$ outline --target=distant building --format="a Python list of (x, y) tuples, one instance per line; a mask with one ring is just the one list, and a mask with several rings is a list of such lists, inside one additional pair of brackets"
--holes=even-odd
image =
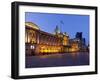
[(86, 41), (84, 37), (83, 39), (82, 32), (77, 32), (75, 36), (78, 41), (79, 50), (82, 51), (88, 51), (86, 50), (87, 48)]
[(79, 47), (79, 43), (80, 41), (78, 39), (74, 38), (75, 39), (71, 39), (70, 38), (69, 43), (71, 47), (69, 50), (69, 51), (74, 52), (76, 52), (80, 50)]
[(85, 38), (82, 38), (82, 45), (86, 45), (86, 41)]
[(77, 32), (76, 34), (76, 38), (80, 39), (81, 41), (82, 39), (82, 32)]

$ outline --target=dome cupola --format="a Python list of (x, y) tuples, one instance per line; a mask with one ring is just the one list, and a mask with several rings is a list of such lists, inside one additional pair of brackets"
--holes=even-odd
[(40, 30), (40, 28), (35, 24), (31, 22), (25, 22), (25, 26), (27, 26), (37, 30)]

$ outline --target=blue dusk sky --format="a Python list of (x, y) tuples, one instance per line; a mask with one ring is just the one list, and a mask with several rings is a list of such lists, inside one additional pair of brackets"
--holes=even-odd
[(58, 14), (44, 13), (38, 13), (30, 12), (26, 12), (25, 15), (25, 22), (32, 22), (39, 26), (41, 30), (46, 32), (53, 33), (54, 33), (54, 30), (57, 25), (58, 25), (62, 33), (63, 32), (67, 32), (67, 33), (70, 37), (71, 38), (75, 38), (76, 32), (83, 32), (83, 36), (86, 40), (87, 44), (89, 41), (89, 16), (87, 15), (81, 15), (67, 14)]

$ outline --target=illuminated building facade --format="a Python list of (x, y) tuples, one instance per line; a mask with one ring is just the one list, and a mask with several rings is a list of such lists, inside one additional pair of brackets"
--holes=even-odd
[(53, 34), (46, 32), (45, 32), (41, 30), (40, 29), (36, 24), (30, 22), (26, 22), (25, 25), (25, 51), (26, 55), (33, 55), (48, 54), (60, 53), (69, 52), (74, 52), (79, 51), (79, 46), (78, 42), (74, 40), (70, 40), (68, 34), (66, 32), (64, 33), (61, 32), (58, 26), (56, 26), (56, 28), (54, 30), (54, 34)]

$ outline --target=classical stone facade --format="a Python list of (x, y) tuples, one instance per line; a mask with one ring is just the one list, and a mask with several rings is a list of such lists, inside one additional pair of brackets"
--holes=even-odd
[(74, 40), (75, 39), (71, 40), (66, 32), (62, 33), (57, 25), (54, 30), (54, 31), (53, 35), (52, 33), (45, 32), (41, 30), (43, 29), (41, 29), (35, 24), (30, 22), (26, 22), (25, 25), (25, 44), (26, 48), (25, 46), (26, 53), (25, 51), (26, 55), (39, 55), (43, 54), (41, 55), (47, 54), (62, 53), (71, 52), (75, 52), (79, 51), (79, 42)]

